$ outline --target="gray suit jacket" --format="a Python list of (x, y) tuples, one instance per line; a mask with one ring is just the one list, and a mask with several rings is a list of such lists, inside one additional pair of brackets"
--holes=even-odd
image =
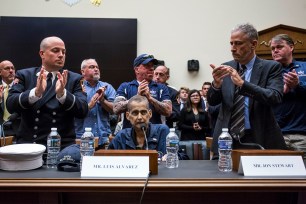
[[(250, 82), (245, 81), (240, 90), (240, 94), (249, 97), (249, 110), (250, 124), (255, 136), (254, 141), (259, 144), (268, 149), (285, 149), (286, 147), (281, 131), (274, 117), (272, 110), (272, 106), (276, 104), (281, 103), (283, 95), (283, 89), (282, 68), (280, 64), (274, 61), (260, 59), (257, 56), (252, 70)], [(208, 103), (214, 106), (221, 103), (220, 109), (213, 136), (213, 144), (212, 149), (214, 154), (218, 154), (218, 136), (221, 134), (222, 128), (228, 128), (229, 126), (233, 104), (235, 86), (228, 75), (223, 81), (222, 88), (218, 90), (213, 88), (208, 91)], [(239, 65), (236, 61), (231, 61), (223, 64), (225, 64), (237, 69)], [(233, 142), (237, 142), (234, 139)]]

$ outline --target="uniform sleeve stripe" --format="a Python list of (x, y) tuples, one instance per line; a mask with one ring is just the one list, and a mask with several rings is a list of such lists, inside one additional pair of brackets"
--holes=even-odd
[(73, 102), (71, 106), (67, 109), (65, 110), (68, 111), (73, 108), (73, 107), (75, 103), (75, 96), (73, 94)]
[(21, 97), (23, 93), (22, 92), (19, 96), (19, 106), (20, 104), (21, 108), (26, 109), (22, 104), (21, 101)]

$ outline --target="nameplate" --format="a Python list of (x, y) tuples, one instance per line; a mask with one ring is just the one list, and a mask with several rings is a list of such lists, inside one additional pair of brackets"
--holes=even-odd
[(121, 178), (147, 178), (149, 171), (149, 157), (147, 156), (90, 156), (84, 156), (82, 163), (81, 178)]
[(243, 174), (246, 176), (306, 176), (305, 166), (301, 156), (241, 156), (238, 172), (239, 174)]

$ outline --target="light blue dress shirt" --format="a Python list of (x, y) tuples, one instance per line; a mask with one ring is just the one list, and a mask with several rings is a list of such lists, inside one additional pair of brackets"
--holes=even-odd
[[(95, 137), (99, 137), (99, 145), (103, 145), (107, 140), (110, 133), (111, 133), (110, 124), (110, 115), (102, 106), (99, 102), (93, 107), (93, 108), (89, 110), (86, 118), (82, 119), (75, 118), (75, 128), (76, 136), (77, 138), (81, 138), (82, 134), (84, 133), (85, 127), (91, 127), (92, 129), (92, 133), (93, 133)], [(107, 86), (107, 88), (105, 92), (105, 100), (113, 102), (117, 93), (111, 84), (105, 82), (99, 81), (98, 82), (95, 87), (90, 86), (90, 84), (86, 81), (84, 81), (84, 84), (87, 95), (87, 102), (89, 103), (91, 99), (96, 92), (100, 87)]]
[[(245, 78), (244, 80), (248, 82), (250, 82), (251, 75), (253, 67), (256, 57), (256, 54), (251, 61), (245, 65), (247, 69), (246, 68), (245, 74)], [(245, 117), (245, 129), (251, 129), (249, 117), (249, 97), (245, 97), (245, 111), (244, 109)], [(241, 69), (241, 64), (240, 67)]]

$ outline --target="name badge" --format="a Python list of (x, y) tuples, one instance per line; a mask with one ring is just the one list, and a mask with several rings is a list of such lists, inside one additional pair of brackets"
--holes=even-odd
[(239, 174), (243, 174), (246, 176), (306, 176), (305, 166), (301, 156), (241, 156), (238, 172)]
[(149, 173), (149, 156), (84, 156), (82, 163), (81, 178), (121, 178), (146, 178)]

